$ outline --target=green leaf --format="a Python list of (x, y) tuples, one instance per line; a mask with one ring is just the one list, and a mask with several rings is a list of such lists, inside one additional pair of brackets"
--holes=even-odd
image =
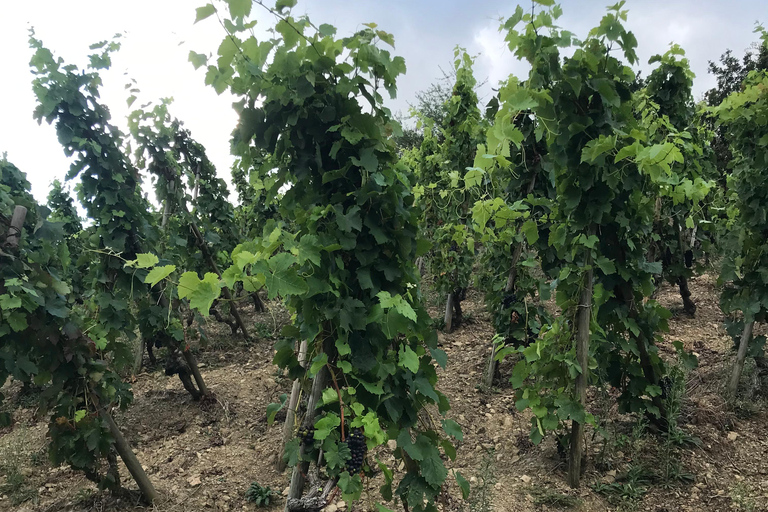
[(318, 420), (315, 424), (314, 438), (317, 440), (324, 440), (334, 428), (340, 426), (340, 417), (334, 413), (327, 413), (324, 417)]
[(419, 368), (419, 361), (418, 357), (414, 351), (408, 346), (400, 347), (399, 353), (399, 360), (398, 365), (402, 367), (407, 369), (413, 373), (417, 373)]
[(610, 80), (603, 78), (593, 80), (593, 85), (600, 95), (605, 103), (614, 107), (619, 107), (621, 103), (620, 97), (616, 91), (613, 83)]
[(271, 426), (275, 419), (277, 412), (281, 410), (285, 406), (287, 398), (287, 394), (280, 394), (280, 403), (272, 403), (268, 404), (266, 411), (267, 416), (267, 420), (268, 426)]
[(301, 295), (308, 292), (309, 288), (305, 280), (300, 277), (295, 269), (291, 269), (274, 273), (269, 273), (265, 275), (266, 281), (266, 285), (268, 292), (268, 296), (271, 300), (278, 296), (286, 297), (290, 295)]
[(249, 15), (251, 11), (252, 0), (226, 0), (229, 5), (230, 15), (234, 18), (241, 18)]
[(465, 174), (464, 179), (464, 185), (466, 189), (468, 189), (475, 186), (479, 186), (482, 182), (484, 172), (480, 169), (476, 168), (472, 168)]
[(463, 433), (458, 423), (453, 420), (449, 419), (444, 419), (442, 423), (443, 428), (447, 435), (451, 436), (455, 438), (459, 441), (463, 441)]
[(320, 370), (320, 369), (328, 363), (328, 357), (327, 353), (323, 352), (314, 358), (312, 363), (310, 367), (310, 375), (316, 375)]
[(144, 281), (145, 283), (150, 284), (150, 287), (154, 287), (158, 283), (167, 277), (176, 270), (176, 265), (167, 265), (153, 268), (147, 275)]
[(200, 280), (196, 272), (186, 272), (179, 278), (178, 292), (179, 298), (190, 300), (190, 307), (198, 310), (203, 315), (208, 317), (210, 308), (214, 300), (218, 299), (221, 293), (221, 287), (219, 283), (219, 277), (213, 273), (206, 273), (203, 280)]
[(149, 253), (144, 254), (137, 254), (136, 267), (139, 268), (147, 268), (154, 267), (160, 261), (156, 255)]
[(210, 3), (196, 9), (196, 14), (195, 23), (203, 20), (209, 17), (215, 13), (217, 9)]
[(595, 263), (601, 270), (604, 274), (608, 275), (612, 274), (616, 272), (616, 268), (614, 262), (603, 256), (599, 256), (601, 257), (596, 258)]
[(336, 29), (334, 26), (327, 24), (321, 24), (319, 27), (319, 32), (322, 38), (323, 37), (327, 37), (332, 36), (336, 34)]
[(535, 244), (539, 238), (538, 228), (536, 223), (534, 220), (528, 219), (521, 227), (521, 231), (525, 234), (527, 243), (531, 245)]
[(284, 9), (288, 8), (292, 8), (297, 4), (297, 0), (277, 0), (275, 6), (275, 10), (282, 13)]
[(293, 18), (288, 18), (279, 21), (274, 28), (282, 37), (286, 49), (291, 49), (298, 43), (300, 35), (295, 27), (291, 22)]
[(439, 453), (435, 450), (435, 452), (426, 457), (420, 464), (422, 476), (424, 477), (428, 484), (436, 488), (441, 486), (447, 475), (447, 470), (443, 462), (439, 457)]
[(463, 476), (459, 471), (455, 471), (455, 477), (461, 491), (463, 500), (467, 500), (470, 493), (470, 484)]
[(194, 52), (190, 50), (188, 59), (193, 65), (196, 70), (203, 66), (207, 64), (208, 59), (206, 55)]

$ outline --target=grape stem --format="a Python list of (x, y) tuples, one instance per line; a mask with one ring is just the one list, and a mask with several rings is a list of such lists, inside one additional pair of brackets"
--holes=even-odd
[(341, 441), (345, 443), (345, 427), (344, 410), (344, 406), (341, 394), (334, 371), (332, 369), (329, 364), (326, 364), (333, 381), (334, 387), (336, 389), (340, 405), (341, 423)]

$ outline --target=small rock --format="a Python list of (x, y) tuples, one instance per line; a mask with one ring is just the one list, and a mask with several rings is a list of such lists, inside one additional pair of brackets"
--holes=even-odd
[(470, 479), (470, 484), (477, 484), (478, 481), (476, 477), (474, 476), (473, 475)]
[(503, 454), (502, 453), (498, 453), (496, 456), (496, 461), (498, 462), (502, 460), (503, 456)]
[(733, 441), (734, 441), (738, 438), (739, 434), (736, 432), (730, 432), (727, 436), (728, 440)]
[(191, 487), (195, 487), (201, 485), (201, 478), (198, 476), (197, 476), (189, 479), (188, 482)]
[(522, 475), (520, 478), (520, 479), (523, 483), (528, 484), (532, 481), (532, 478), (530, 476), (526, 475)]
[(337, 512), (338, 508), (337, 505), (333, 504), (330, 504), (325, 507), (324, 512)]
[(389, 440), (387, 443), (388, 448), (392, 451), (396, 450), (397, 446), (397, 441), (395, 440)]
[(337, 508), (339, 511), (343, 511), (347, 509), (347, 505), (345, 501), (343, 500), (341, 500), (337, 502)]
[(282, 491), (282, 495), (287, 497), (289, 493), (290, 487), (288, 486)]

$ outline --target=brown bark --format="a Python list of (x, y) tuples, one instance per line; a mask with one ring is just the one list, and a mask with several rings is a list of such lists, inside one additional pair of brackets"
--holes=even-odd
[[(293, 435), (293, 430), (296, 419), (297, 411), (301, 389), (301, 379), (295, 379), (292, 386), (292, 390), (286, 412), (286, 417), (283, 429), (282, 437), (276, 465), (278, 472), (283, 472), (288, 465), (282, 456), (285, 445)], [(306, 367), (307, 349), (308, 344), (306, 340), (302, 340), (300, 344), (298, 358), (299, 363), (302, 367)]]
[[(593, 279), (593, 273), (591, 266), (584, 277), (583, 286), (580, 296), (576, 320), (576, 358), (581, 370), (575, 381), (575, 398), (584, 405), (589, 373), (588, 363), (589, 353), (590, 326), (592, 307)], [(574, 488), (579, 487), (582, 465), (582, 459), (584, 455), (583, 438), (583, 425), (576, 421), (572, 421), (570, 445), (567, 473), (567, 480), (569, 485)], [(586, 260), (586, 267), (591, 265), (591, 256)]]
[(152, 484), (129, 444), (126, 440), (109, 412), (100, 408), (99, 413), (102, 419), (106, 422), (115, 441), (115, 446), (116, 450), (125, 464), (127, 469), (136, 482), (145, 500), (150, 504), (158, 500), (159, 495)]
[[(308, 399), (305, 417), (301, 426), (308, 427), (313, 425), (316, 412), (316, 405), (326, 385), (328, 374), (328, 370), (325, 365), (319, 371), (314, 378), (310, 395)], [(293, 468), (286, 504), (285, 512), (291, 512), (288, 504), (292, 499), (296, 500), (300, 499), (303, 491), (305, 480), (305, 476), (308, 472), (309, 468), (309, 462), (302, 461)], [(302, 459), (305, 452), (304, 445), (300, 449)]]
[(453, 304), (454, 300), (454, 293), (452, 292), (448, 294), (446, 301), (444, 318), (445, 330), (446, 333), (451, 333), (453, 328), (453, 314), (454, 308)]
[(6, 236), (5, 245), (11, 249), (15, 249), (18, 245), (21, 239), (21, 235), (27, 212), (27, 208), (20, 205), (16, 205), (13, 212), (10, 224), (10, 228)]
[(203, 396), (206, 396), (210, 394), (209, 390), (200, 372), (196, 359), (189, 348), (185, 346), (185, 350), (182, 350), (182, 354), (188, 366), (198, 388)]
[(734, 364), (727, 390), (730, 399), (734, 399), (737, 393), (739, 383), (745, 362), (749, 344), (751, 340), (754, 326), (754, 321), (746, 322), (744, 328), (740, 341), (736, 360)]

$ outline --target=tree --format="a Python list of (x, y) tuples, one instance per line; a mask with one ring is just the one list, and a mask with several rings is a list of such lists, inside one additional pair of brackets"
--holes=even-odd
[[(247, 31), (252, 4), (228, 1), (229, 16), (223, 23), (229, 30), (220, 47), (216, 64), (207, 66), (206, 82), (221, 92), (227, 88), (238, 97), (239, 122), (232, 147), (264, 184), (268, 200), (282, 192), (279, 209), (295, 231), (291, 233), (274, 224), (267, 237), (247, 243), (233, 252), (234, 269), (225, 279), (249, 279), (248, 271), (265, 282), (270, 297), (283, 296), (294, 315), (293, 325), (283, 332), (291, 341), (280, 345), (275, 360), (294, 376), (306, 375), (311, 382), (303, 427), (314, 427), (314, 435), (300, 446), (298, 438), (286, 447), (286, 454), (294, 468), (287, 509), (317, 508), (337, 484), (348, 499), (359, 498), (362, 488), (359, 471), (366, 466), (365, 451), (392, 439), (399, 445), (395, 455), (403, 460), (407, 472), (394, 491), (392, 470), (380, 464), (385, 480), (381, 495), (390, 500), (394, 492), (413, 511), (435, 510), (434, 501), (447, 475), (440, 451), (455, 457), (455, 449), (439, 432), (461, 438), (459, 427), (448, 419), (438, 425), (419, 415), (427, 404), (436, 404), (442, 415), (449, 409), (445, 396), (435, 389), (436, 375), (432, 359), (446, 363), (419, 295), (414, 260), (423, 246), (417, 240), (417, 217), (407, 171), (399, 163), (391, 135), (397, 127), (381, 100), (380, 86), (394, 96), (396, 78), (405, 70), (403, 58), (393, 56), (378, 43), (393, 45), (393, 37), (370, 23), (348, 38), (336, 38), (332, 25), (313, 26), (307, 17), (294, 18), (289, 11), (294, 2), (280, 2), (271, 12), (277, 19), (273, 39), (259, 41)], [(293, 350), (297, 340), (307, 340), (308, 366), (305, 374)], [(312, 479), (308, 461), (318, 461), (327, 478), (326, 484)], [(269, 157), (270, 168), (251, 158), (252, 145)], [(214, 6), (198, 9), (198, 19), (214, 14)], [(310, 475), (311, 491), (302, 497), (304, 475)], [(208, 59), (192, 53), (192, 60), (202, 66)]]
[(433, 246), (428, 256), (431, 272), (435, 280), (435, 287), (446, 299), (444, 320), (446, 332), (450, 332), (462, 322), (461, 302), (469, 285), (474, 258), (474, 241), (470, 232), (470, 215), (476, 189), (465, 185), (465, 171), (473, 165), (477, 145), (480, 141), (481, 117), (474, 88), (476, 82), (472, 74), (473, 59), (459, 47), (455, 51), (455, 67), (456, 81), (450, 98), (446, 104), (447, 115), (441, 128), (442, 143), (427, 133), (421, 147), (421, 155), (416, 159), (421, 165), (418, 174), (421, 180), (419, 185), (424, 211), (424, 233)]
[[(733, 93), (741, 90), (745, 79), (752, 70), (768, 70), (768, 51), (761, 43), (753, 43), (750, 48), (746, 50), (745, 55), (739, 60), (729, 48), (719, 59), (719, 64), (709, 61), (708, 72), (716, 76), (717, 86), (705, 92), (704, 98), (709, 107), (715, 107), (721, 104), (723, 100)], [(727, 181), (726, 177), (729, 173), (729, 163), (734, 159), (730, 151), (730, 142), (726, 139), (721, 126), (714, 127), (715, 135), (712, 145), (716, 159), (716, 165), (719, 176), (720, 186), (725, 187)]]
[(709, 163), (703, 156), (704, 130), (698, 130), (692, 94), (693, 76), (682, 48), (674, 44), (664, 55), (653, 56), (648, 63), (660, 63), (647, 78), (644, 95), (658, 106), (658, 116), (665, 116), (660, 125), (662, 129), (653, 133), (654, 140), (663, 143), (670, 134), (670, 130), (663, 127), (664, 122), (668, 121), (674, 131), (691, 133), (691, 140), (683, 145), (682, 162), (676, 162), (670, 174), (662, 180), (656, 207), (654, 234), (654, 242), (651, 247), (650, 261), (660, 260), (663, 265), (663, 275), (671, 283), (678, 285), (686, 314), (694, 315), (696, 310), (687, 282), (694, 274), (693, 263), (702, 252), (695, 242), (697, 231), (693, 229), (704, 220), (701, 203), (713, 185), (707, 179), (711, 173)]
[[(557, 303), (563, 313), (546, 326), (534, 344), (518, 350), (521, 356), (513, 371), (512, 382), (517, 391), (517, 408), (533, 410), (531, 438), (539, 443), (546, 431), (558, 428), (563, 421), (571, 420), (568, 481), (573, 486), (579, 485), (584, 424), (593, 420), (583, 407), (586, 390), (590, 382), (605, 381), (621, 390), (620, 410), (647, 414), (661, 429), (667, 426), (659, 383), (666, 370), (656, 347), (658, 332), (665, 329), (669, 312), (648, 298), (653, 291), (652, 276), (660, 272), (660, 266), (647, 261), (644, 248), (651, 237), (655, 200), (662, 182), (658, 178), (672, 172), (672, 164), (682, 159), (681, 145), (690, 136), (672, 131), (662, 144), (647, 139), (656, 128), (653, 107), (633, 101), (634, 72), (610, 50), (616, 48), (629, 64), (636, 63), (636, 39), (621, 26), (627, 15), (622, 2), (608, 8), (608, 12), (582, 42), (553, 24), (563, 11), (558, 5), (527, 14), (520, 6), (504, 24), (507, 40), (516, 57), (527, 60), (532, 68), (523, 86), (512, 76), (505, 86), (503, 101), (488, 137), (488, 156), (479, 160), (486, 167), (497, 161), (507, 164), (510, 142), (520, 147), (526, 136), (513, 123), (518, 115), (532, 115), (541, 121), (535, 137), (547, 140), (546, 167), (551, 167), (557, 195), (550, 212), (549, 244), (556, 252), (560, 268), (557, 283)], [(560, 49), (574, 45), (572, 56), (560, 56)]]
[[(741, 311), (743, 315), (743, 329), (738, 345), (738, 352), (727, 390), (730, 397), (735, 397), (746, 357), (750, 355), (756, 359), (763, 373), (767, 367), (763, 354), (765, 336), (753, 337), (754, 322), (765, 322), (768, 285), (765, 256), (768, 227), (766, 220), (767, 191), (768, 141), (768, 72), (754, 70), (749, 72), (743, 84), (743, 90), (731, 94), (712, 110), (728, 141), (733, 158), (729, 165), (733, 172), (728, 178), (728, 188), (733, 206), (728, 223), (730, 255), (724, 261), (720, 280), (726, 284), (721, 297), (721, 306), (726, 313)], [(764, 45), (768, 49), (768, 33), (763, 30), (761, 34)]]
[[(0, 163), (0, 316), (0, 379), (5, 382), (9, 376), (21, 382), (44, 387), (39, 404), (41, 414), (50, 413), (48, 434), (50, 438), (49, 454), (53, 464), (67, 463), (103, 488), (122, 492), (116, 454), (120, 455), (139, 486), (146, 501), (151, 502), (159, 497), (110, 414), (113, 405), (125, 409), (132, 399), (130, 386), (122, 381), (110, 363), (116, 355), (104, 340), (93, 339), (83, 332), (83, 318), (71, 309), (71, 288), (61, 279), (68, 257), (62, 224), (48, 221), (31, 196), (25, 175), (4, 159)], [(0, 422), (8, 423), (8, 415), (0, 415)]]
[[(55, 123), (57, 134), (66, 155), (74, 158), (66, 179), (80, 178), (79, 200), (94, 223), (94, 229), (85, 250), (97, 255), (89, 267), (89, 280), (94, 289), (89, 306), (93, 313), (89, 334), (115, 356), (113, 363), (119, 370), (132, 363), (130, 340), (135, 339), (135, 327), (141, 327), (144, 341), (160, 337), (180, 343), (184, 338), (179, 322), (166, 322), (170, 302), (163, 296), (145, 285), (147, 261), (137, 268), (125, 262), (136, 262), (144, 247), (154, 246), (159, 241), (159, 231), (149, 203), (142, 194), (140, 175), (123, 152), (123, 135), (111, 122), (109, 110), (99, 101), (100, 71), (111, 66), (111, 54), (121, 47), (117, 41), (96, 43), (90, 49), (102, 51), (89, 56), (88, 72), (80, 71), (75, 65), (65, 65), (62, 58), (56, 58), (32, 33), (29, 45), (36, 51), (30, 62), (34, 76), (33, 89), (39, 101), (33, 116), (40, 122)], [(186, 363), (179, 366), (179, 375), (184, 384), (188, 371), (195, 376), (202, 392), (205, 388), (194, 361), (187, 349), (182, 352)], [(138, 322), (133, 305), (142, 300), (146, 301), (141, 309), (142, 323)]]

